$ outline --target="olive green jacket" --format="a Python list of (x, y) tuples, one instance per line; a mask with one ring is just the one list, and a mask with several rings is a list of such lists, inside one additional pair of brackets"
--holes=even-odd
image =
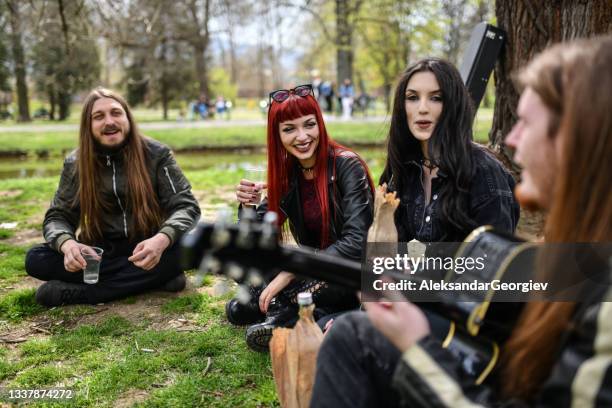
[[(165, 218), (158, 232), (163, 233), (169, 237), (172, 245), (184, 233), (194, 227), (200, 217), (200, 209), (197, 201), (191, 191), (191, 187), (175, 160), (170, 149), (166, 146), (152, 139), (144, 138), (147, 151), (147, 167), (154, 191)], [(108, 208), (103, 210), (102, 231), (104, 241), (125, 240), (132, 240), (136, 238), (132, 232), (132, 215), (135, 210), (127, 205), (127, 178), (123, 150), (112, 153), (97, 153), (97, 159), (100, 160), (101, 178), (99, 188), (105, 201), (113, 204)], [(80, 206), (78, 200), (78, 176), (76, 172), (77, 152), (73, 151), (65, 160), (58, 188), (44, 219), (43, 226), (43, 235), (48, 244), (57, 251), (67, 239), (77, 239), (76, 235), (80, 220)]]

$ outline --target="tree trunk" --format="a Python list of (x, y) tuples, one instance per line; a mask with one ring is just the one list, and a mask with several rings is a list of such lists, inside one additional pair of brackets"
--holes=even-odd
[(160, 96), (162, 104), (163, 118), (164, 121), (168, 120), (169, 94), (169, 82), (167, 70), (167, 42), (166, 38), (163, 38), (161, 44), (160, 62), (162, 73), (160, 80)]
[(489, 134), (489, 139), (492, 146), (499, 150), (504, 137), (508, 134), (516, 120), (516, 109), (519, 97), (510, 77), (527, 63), (534, 55), (553, 43), (610, 32), (612, 28), (612, 10), (609, 0), (547, 0), (543, 1), (529, 0), (497, 0), (495, 8), (498, 26), (507, 32), (506, 44), (495, 70), (495, 107), (492, 128)]
[(17, 1), (7, 1), (7, 5), (10, 13), (11, 36), (11, 44), (14, 67), (14, 72), (16, 80), (16, 86), (18, 106), (18, 115), (17, 120), (20, 122), (27, 122), (31, 121), (29, 109), (29, 102), (28, 89), (26, 79), (26, 66), (22, 41), (21, 29), (20, 24), (19, 6)]
[(337, 60), (337, 81), (338, 87), (347, 78), (353, 81), (353, 60), (352, 37), (352, 28), (349, 21), (349, 0), (336, 0), (336, 6), (335, 10), (336, 18), (336, 38)]
[(69, 117), (70, 111), (70, 106), (72, 98), (72, 93), (63, 90), (59, 90), (57, 94), (58, 98), (58, 102), (59, 114), (58, 120), (61, 121), (65, 120)]
[(199, 87), (199, 94), (209, 97), (208, 81), (208, 76), (207, 67), (205, 59), (205, 52), (206, 48), (202, 42), (198, 41), (193, 45), (195, 56), (196, 77), (198, 81)]
[(47, 85), (47, 93), (49, 101), (50, 106), (49, 117), (50, 120), (55, 120), (56, 100), (54, 87), (51, 85)]
[[(199, 86), (199, 91), (200, 95), (206, 95), (207, 99), (209, 97), (208, 74), (208, 68), (206, 62), (205, 56), (209, 43), (209, 33), (208, 26), (210, 14), (210, 0), (204, 0), (204, 12), (203, 21), (200, 21), (198, 17), (196, 1), (192, 0), (189, 6), (194, 26), (194, 34), (191, 43), (194, 50), (194, 55), (196, 74)], [(202, 28), (205, 33), (200, 33)]]
[(448, 30), (446, 37), (447, 47), (446, 45), (445, 55), (447, 60), (456, 65), (458, 64), (460, 47), (462, 40), (462, 23), (464, 19), (464, 11), (466, 7), (466, 0), (446, 0), (442, 2), (442, 9), (447, 18), (449, 23)]

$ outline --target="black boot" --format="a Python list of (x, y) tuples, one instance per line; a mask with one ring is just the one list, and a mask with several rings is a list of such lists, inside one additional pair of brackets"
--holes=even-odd
[(184, 271), (178, 275), (171, 279), (161, 286), (161, 290), (171, 292), (180, 292), (185, 288), (186, 284), (186, 277)]
[(269, 342), (272, 336), (273, 329), (277, 327), (293, 327), (298, 319), (298, 305), (278, 301), (277, 299), (273, 299), (269, 306), (265, 321), (251, 326), (246, 330), (246, 342), (249, 348), (258, 352), (267, 352), (269, 349)]
[(52, 280), (43, 284), (37, 289), (35, 297), (38, 304), (49, 307), (72, 304), (93, 304), (98, 303), (90, 296), (91, 285), (83, 283), (70, 283), (56, 280)]
[(240, 326), (252, 324), (260, 322), (264, 320), (266, 316), (261, 311), (259, 307), (259, 297), (264, 287), (256, 287), (258, 288), (249, 287), (250, 297), (249, 303), (244, 304), (238, 301), (238, 299), (232, 299), (226, 303), (225, 308), (226, 317), (231, 324)]

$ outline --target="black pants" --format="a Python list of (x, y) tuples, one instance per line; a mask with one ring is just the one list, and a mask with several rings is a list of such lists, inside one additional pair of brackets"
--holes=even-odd
[[(311, 407), (364, 407), (399, 407), (399, 395), (391, 386), (394, 371), (401, 358), (401, 352), (379, 331), (373, 326), (365, 312), (351, 312), (339, 317), (326, 335), (318, 355), (316, 376), (311, 403)], [(433, 338), (443, 339), (448, 332), (449, 321), (425, 310)]]
[(399, 399), (398, 395), (391, 386), (392, 376), (401, 356), (400, 352), (384, 335), (374, 328), (364, 312), (350, 312), (338, 318), (326, 335), (317, 357), (316, 377), (310, 407), (331, 407), (335, 408), (346, 407), (397, 407)]
[[(123, 298), (157, 288), (183, 272), (180, 263), (179, 244), (169, 248), (163, 253), (159, 263), (152, 269), (147, 271), (137, 267), (127, 259), (131, 254), (136, 244), (132, 244), (125, 242), (107, 242), (97, 245), (105, 250), (101, 261), (99, 281), (95, 284), (83, 286), (86, 291), (85, 297), (93, 304)], [(26, 271), (30, 276), (44, 281), (57, 280), (74, 283), (83, 283), (83, 271), (73, 272), (66, 271), (63, 263), (64, 255), (51, 248), (45, 243), (32, 248), (27, 252), (25, 264)]]

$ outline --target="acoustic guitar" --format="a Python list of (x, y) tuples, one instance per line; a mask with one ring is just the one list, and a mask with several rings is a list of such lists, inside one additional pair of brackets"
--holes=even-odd
[[(242, 292), (247, 294), (246, 285), (258, 284), (274, 276), (278, 271), (287, 270), (305, 277), (321, 280), (355, 290), (362, 290), (363, 274), (368, 272), (361, 263), (302, 247), (293, 247), (280, 244), (275, 214), (269, 212), (261, 223), (246, 219), (235, 225), (223, 220), (216, 223), (200, 223), (191, 233), (184, 236), (182, 242), (182, 266), (187, 269), (197, 269), (202, 273), (224, 274), (242, 286)], [(438, 315), (450, 321), (447, 334), (440, 339), (441, 344), (461, 361), (463, 370), (474, 379), (475, 384), (481, 384), (493, 370), (499, 355), (499, 346), (509, 335), (522, 307), (522, 302), (495, 302), (495, 292), (489, 291), (472, 298), (469, 293), (450, 297), (445, 293), (429, 301), (416, 303), (424, 310)], [(535, 257), (535, 246), (510, 235), (493, 231), (491, 227), (480, 227), (472, 232), (459, 247), (455, 257), (475, 257), (487, 254), (486, 267), (478, 273), (481, 281), (491, 281), (511, 274), (515, 265), (532, 264)], [(465, 274), (457, 274), (447, 270), (445, 281), (459, 281), (466, 278)], [(392, 271), (387, 271), (382, 274), (393, 280), (405, 279), (408, 275)]]

